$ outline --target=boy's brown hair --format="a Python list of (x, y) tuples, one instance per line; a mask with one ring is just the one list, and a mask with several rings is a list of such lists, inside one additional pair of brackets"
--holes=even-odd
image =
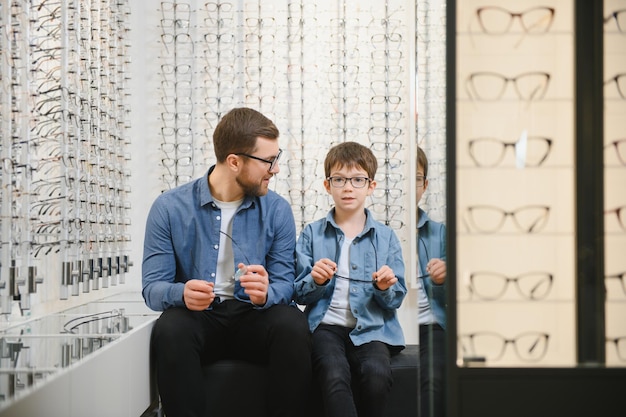
[(428, 170), (428, 160), (425, 153), (422, 148), (418, 146), (417, 149), (417, 164), (416, 168), (422, 167), (423, 169), (424, 178), (427, 178)]
[(324, 162), (325, 179), (329, 177), (332, 169), (336, 167), (341, 168), (360, 168), (366, 171), (369, 178), (373, 180), (377, 171), (378, 163), (376, 158), (370, 149), (356, 142), (349, 141), (333, 146), (329, 151)]

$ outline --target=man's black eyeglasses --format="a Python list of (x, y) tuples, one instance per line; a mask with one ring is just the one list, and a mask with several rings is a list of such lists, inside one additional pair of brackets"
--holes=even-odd
[(371, 179), (366, 177), (356, 177), (348, 178), (335, 176), (333, 177), (328, 177), (327, 179), (332, 186), (337, 188), (341, 188), (345, 186), (345, 184), (349, 181), (354, 188), (364, 188)]
[(255, 156), (244, 153), (235, 153), (235, 155), (242, 156), (243, 156), (263, 162), (270, 164), (268, 171), (273, 171), (274, 169), (277, 165), (283, 153), (283, 149), (279, 149), (279, 151), (275, 158), (271, 159), (273, 160), (268, 160)]

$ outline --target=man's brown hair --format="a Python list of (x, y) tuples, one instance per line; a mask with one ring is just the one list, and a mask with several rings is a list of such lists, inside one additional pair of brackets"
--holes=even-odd
[(213, 143), (215, 155), (218, 162), (224, 162), (229, 154), (240, 153), (253, 153), (255, 150), (257, 137), (261, 137), (269, 139), (278, 139), (279, 135), (279, 130), (272, 121), (262, 114), (254, 109), (242, 107), (243, 108), (235, 108), (225, 114), (216, 127), (213, 136)]

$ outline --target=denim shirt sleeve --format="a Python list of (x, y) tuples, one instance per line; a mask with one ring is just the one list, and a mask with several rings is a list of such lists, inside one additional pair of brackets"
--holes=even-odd
[[(329, 240), (324, 243), (326, 253), (322, 254), (314, 250), (314, 240), (313, 226), (320, 227), (319, 221), (312, 224), (307, 225), (301, 232), (296, 245), (296, 269), (295, 292), (295, 300), (298, 304), (305, 305), (315, 303), (323, 297), (330, 283), (319, 285), (312, 279), (311, 272), (316, 261), (323, 257), (335, 258), (331, 253), (337, 252), (333, 241)], [(324, 239), (320, 235), (318, 239)], [(330, 245), (335, 249), (331, 250)]]
[(174, 251), (171, 238), (171, 224), (168, 211), (162, 194), (157, 199), (151, 208), (147, 219), (144, 243), (144, 255), (142, 263), (142, 272), (143, 288), (142, 293), (148, 307), (156, 311), (162, 311), (168, 308), (178, 306), (184, 306), (183, 296), (184, 282), (175, 282), (176, 270)]
[[(405, 278), (405, 264), (403, 258), (401, 244), (395, 233), (389, 233), (385, 245), (387, 245), (386, 258), (381, 261), (383, 262), (379, 267), (385, 264), (391, 268), (398, 281), (388, 289), (383, 291), (379, 290), (374, 290), (374, 298), (381, 308), (392, 310), (398, 309), (401, 305), (407, 293)], [(379, 242), (379, 247), (385, 247), (380, 244), (383, 242)]]
[(288, 304), (292, 302), (294, 297), (295, 261), (295, 254), (296, 238), (295, 223), (291, 207), (287, 201), (277, 196), (277, 202), (264, 214), (272, 217), (268, 222), (270, 226), (266, 233), (272, 235), (265, 238), (271, 243), (265, 256), (265, 266), (268, 273), (269, 285), (266, 304), (259, 308), (267, 308), (276, 304)]

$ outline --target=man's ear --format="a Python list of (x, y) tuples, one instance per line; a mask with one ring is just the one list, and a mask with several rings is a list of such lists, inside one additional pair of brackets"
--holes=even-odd
[(243, 162), (241, 158), (237, 155), (233, 154), (229, 154), (226, 158), (226, 164), (230, 170), (238, 171), (241, 170), (241, 169)]

